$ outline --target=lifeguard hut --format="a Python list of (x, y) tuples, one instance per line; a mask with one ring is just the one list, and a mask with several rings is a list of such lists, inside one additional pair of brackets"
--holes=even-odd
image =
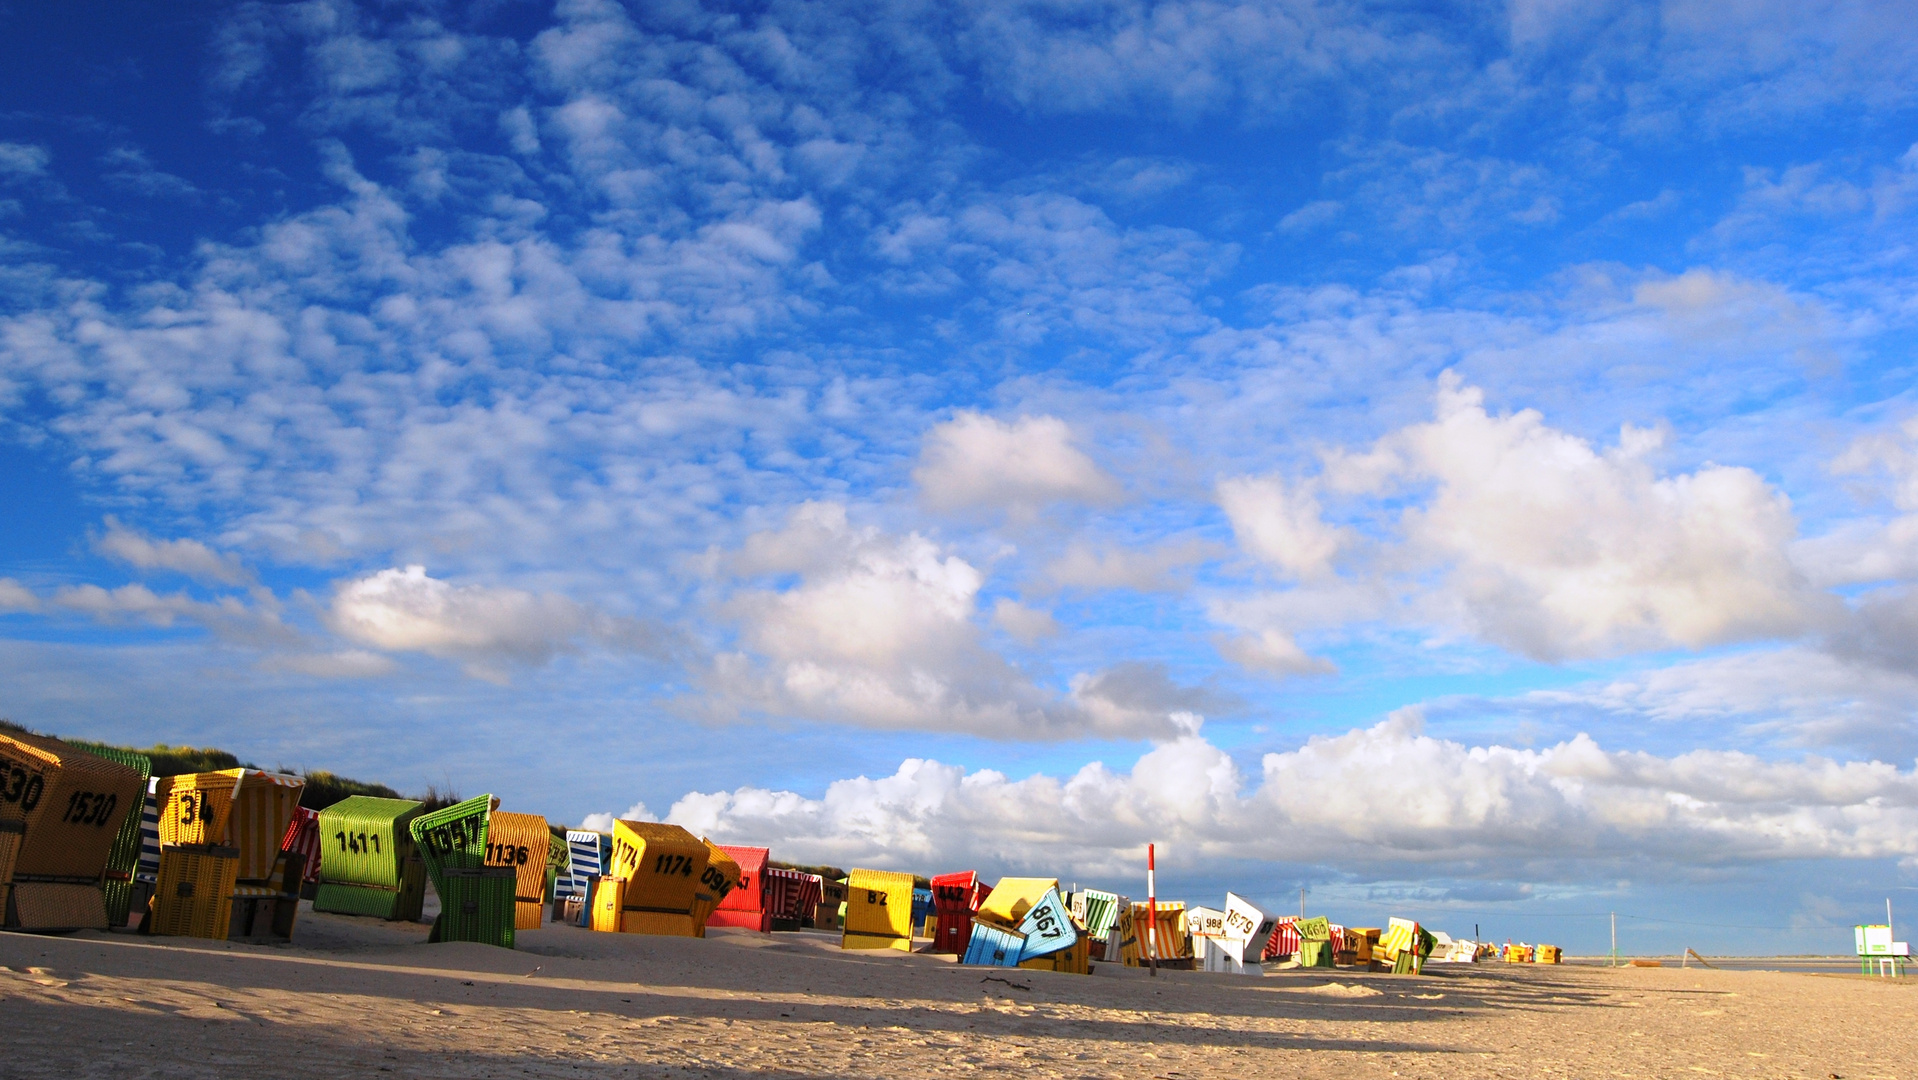
[(1903, 974), (1903, 969), (1908, 963), (1909, 952), (1908, 943), (1892, 940), (1892, 928), (1888, 923), (1854, 926), (1856, 949), (1861, 961), (1861, 973), (1895, 977)]

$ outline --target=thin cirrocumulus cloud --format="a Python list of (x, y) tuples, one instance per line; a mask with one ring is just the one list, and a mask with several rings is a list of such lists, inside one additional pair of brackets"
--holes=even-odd
[(1123, 499), (1123, 488), (1075, 443), (1072, 430), (1062, 419), (1052, 416), (1023, 416), (1007, 422), (976, 412), (964, 411), (928, 431), (913, 477), (926, 504), (939, 510), (986, 508), (1028, 518), (1057, 502), (1109, 507)]
[(1918, 576), (1918, 417), (1913, 417), (1892, 429), (1858, 437), (1831, 464), (1831, 472), (1845, 479), (1859, 478), (1868, 492), (1867, 503), (1890, 505), (1893, 516), (1870, 516), (1843, 522), (1824, 534), (1799, 541), (1793, 548), (1794, 561), (1817, 583), (1824, 586), (1851, 586), (1906, 581)]
[(178, 573), (203, 583), (236, 586), (252, 585), (256, 577), (236, 557), (215, 551), (202, 542), (192, 539), (156, 540), (127, 527), (110, 515), (105, 518), (106, 531), (94, 541), (95, 551), (144, 571), (168, 571)]
[(1069, 695), (1045, 689), (986, 645), (976, 602), (986, 575), (964, 559), (916, 533), (902, 537), (850, 524), (843, 504), (810, 502), (794, 511), (782, 528), (754, 534), (720, 565), (739, 578), (797, 578), (785, 587), (739, 587), (724, 604), (725, 614), (738, 626), (740, 649), (718, 655), (705, 679), (708, 712), (800, 717), (886, 729), (955, 731), (999, 739), (1053, 740), (1086, 736), (1135, 737), (1169, 730), (1165, 705), (1185, 700), (1161, 668), (1124, 666), (1076, 677)]
[[(641, 621), (614, 616), (560, 595), (485, 585), (457, 585), (428, 575), (423, 565), (408, 565), (337, 582), (322, 619), (328, 628), (346, 641), (390, 652), (416, 652), (460, 662), (467, 674), (490, 681), (506, 683), (513, 668), (544, 664), (560, 653), (580, 651), (588, 645), (624, 652), (658, 655), (663, 651), (663, 636)], [(325, 669), (323, 659), (311, 662)]]
[(286, 652), (270, 654), (261, 658), (258, 665), (262, 670), (285, 672), (323, 679), (365, 679), (389, 676), (401, 671), (401, 665), (390, 656), (361, 649), (348, 649), (329, 652)]
[(1669, 757), (1606, 750), (1585, 734), (1542, 749), (1466, 744), (1425, 734), (1417, 710), (1405, 710), (1369, 728), (1311, 739), (1295, 751), (1266, 754), (1252, 779), (1188, 717), (1183, 733), (1157, 744), (1125, 772), (1094, 761), (1067, 778), (1038, 774), (1021, 779), (922, 759), (908, 759), (889, 777), (835, 780), (818, 799), (756, 786), (686, 794), (664, 817), (715, 839), (771, 843), (795, 859), (840, 864), (947, 864), (1086, 875), (1132, 873), (1149, 839), (1177, 866), (1234, 858), (1302, 861), (1300, 852), (1339, 852), (1339, 865), (1373, 876), (1402, 874), (1409, 863), (1494, 879), (1664, 860), (1708, 867), (1823, 857), (1886, 858), (1918, 855), (1918, 774), (1883, 762), (1768, 761), (1740, 752), (1694, 751)]
[(283, 620), (280, 602), (270, 591), (256, 586), (246, 596), (226, 595), (203, 601), (183, 591), (159, 593), (142, 584), (133, 583), (109, 589), (95, 584), (61, 586), (44, 598), (20, 588), (19, 600), (33, 605), (22, 610), (78, 613), (106, 626), (142, 624), (167, 630), (181, 624), (201, 627), (223, 642), (252, 649), (300, 648), (304, 643), (301, 633)]
[(10, 142), (0, 142), (0, 176), (26, 177), (44, 174), (51, 160), (51, 154), (46, 148), (38, 145)]
[(1430, 76), (1445, 65), (1412, 39), (1391, 32), (1383, 15), (1355, 18), (1356, 11), (1336, 4), (1183, 2), (1149, 5), (1121, 2), (1063, 6), (1015, 1), (974, 7), (963, 39), (973, 62), (981, 67), (987, 93), (1037, 113), (1165, 111), (1188, 117), (1233, 107), (1263, 119), (1326, 94), (1338, 74), (1356, 65), (1371, 69), (1382, 83), (1396, 81), (1411, 66)]
[(1050, 590), (1097, 590), (1126, 589), (1142, 592), (1181, 592), (1190, 586), (1190, 570), (1217, 554), (1217, 546), (1201, 539), (1185, 539), (1154, 545), (1106, 545), (1098, 547), (1083, 541), (1071, 543), (1065, 552), (1044, 566), (1038, 585)]
[(1772, 648), (1761, 647), (1634, 670), (1588, 683), (1528, 691), (1505, 699), (1474, 698), (1445, 705), (1448, 712), (1526, 719), (1561, 726), (1567, 722), (1626, 723), (1639, 730), (1683, 731), (1701, 739), (1720, 738), (1741, 745), (1764, 743), (1796, 748), (1842, 748), (1887, 760), (1911, 760), (1918, 755), (1918, 678), (1910, 661), (1895, 665), (1877, 657), (1852, 655), (1841, 629), (1838, 640), (1809, 641)]
[(1239, 244), (1219, 242), (1191, 229), (1121, 223), (1098, 204), (1059, 193), (995, 193), (971, 197), (962, 206), (930, 208), (914, 200), (896, 209), (873, 236), (873, 247), (885, 267), (877, 281), (889, 292), (912, 297), (974, 298), (954, 315), (984, 346), (1028, 350), (1066, 341), (1092, 339), (1112, 348), (1149, 350), (1162, 347), (1168, 335), (1190, 335), (1218, 328), (1200, 295), (1205, 286), (1227, 274), (1240, 256)]

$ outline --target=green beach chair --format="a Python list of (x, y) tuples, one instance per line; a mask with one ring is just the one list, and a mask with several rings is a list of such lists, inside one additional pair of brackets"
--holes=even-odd
[[(103, 891), (110, 927), (121, 927), (127, 924), (130, 916), (135, 874), (141, 850), (141, 815), (136, 812), (128, 815), (114, 841), (103, 878)], [(143, 792), (152, 772), (151, 759), (145, 755), (110, 747), (88, 747), (89, 753), (132, 769), (139, 774)]]
[(426, 870), (409, 826), (420, 813), (423, 804), (412, 800), (351, 796), (320, 812), (321, 882), (313, 902), (316, 911), (377, 917), (397, 921), (418, 921), (422, 915)]
[(414, 818), (409, 827), (442, 905), (428, 942), (468, 941), (514, 948), (517, 872), (513, 867), (486, 867), (488, 829), (494, 799), (488, 794)]

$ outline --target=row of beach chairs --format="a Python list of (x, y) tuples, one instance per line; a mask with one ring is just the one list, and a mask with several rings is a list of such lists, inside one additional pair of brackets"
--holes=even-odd
[(1063, 891), (1057, 878), (1003, 878), (989, 888), (974, 871), (940, 875), (920, 890), (911, 874), (858, 868), (840, 880), (772, 865), (767, 848), (715, 844), (676, 825), (621, 820), (610, 833), (553, 830), (540, 815), (504, 812), (490, 794), (430, 811), (418, 801), (354, 796), (316, 813), (300, 807), (301, 778), (249, 768), (152, 778), (150, 761), (138, 754), (79, 748), (41, 736), (0, 733), (0, 915), (9, 928), (61, 930), (136, 924), (146, 933), (221, 939), (288, 940), (304, 895), (317, 911), (409, 921), (421, 920), (429, 884), (440, 905), (429, 940), (479, 942), (512, 948), (515, 931), (541, 927), (550, 903), (554, 920), (598, 931), (700, 937), (713, 925), (765, 932), (809, 927), (840, 932), (842, 948), (910, 950), (916, 935), (967, 963), (1085, 973), (1094, 961), (1257, 974), (1261, 960), (1288, 959), (1309, 967), (1356, 963), (1416, 972), (1433, 951), (1435, 936), (1405, 919), (1381, 929), (1347, 928), (1318, 919), (1277, 918), (1230, 892), (1222, 908), (1139, 902), (1102, 890)]

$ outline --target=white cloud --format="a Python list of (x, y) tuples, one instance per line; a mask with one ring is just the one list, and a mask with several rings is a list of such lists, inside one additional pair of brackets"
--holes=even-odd
[(1190, 117), (1238, 104), (1254, 117), (1307, 107), (1312, 94), (1350, 64), (1374, 64), (1390, 56), (1378, 81), (1388, 83), (1410, 66), (1433, 75), (1424, 54), (1377, 16), (1361, 21), (1342, 19), (1338, 9), (1323, 6), (1217, 2), (1144, 5), (1127, 3), (1063, 6), (1019, 1), (982, 5), (971, 16), (961, 39), (983, 72), (986, 92), (1040, 114), (1139, 110)]
[(1337, 218), (1344, 208), (1342, 203), (1330, 200), (1314, 200), (1287, 214), (1280, 220), (1279, 227), (1282, 231), (1295, 232), (1309, 232), (1329, 224)]
[(727, 609), (740, 622), (742, 642), (762, 663), (741, 652), (719, 657), (710, 690), (750, 708), (888, 728), (943, 726), (1001, 737), (1043, 736), (1052, 725), (1046, 696), (982, 644), (972, 616), (983, 575), (968, 563), (916, 534), (900, 538), (850, 526), (841, 505), (810, 503), (795, 510), (784, 529), (753, 535), (730, 562), (742, 574), (798, 573), (800, 582), (784, 590), (746, 589), (734, 594)]
[(1231, 522), (1240, 546), (1247, 552), (1295, 576), (1307, 579), (1329, 575), (1342, 540), (1339, 530), (1323, 522), (1315, 492), (1310, 484), (1287, 485), (1278, 477), (1242, 477), (1221, 480), (1217, 486), (1219, 502)]
[(105, 520), (107, 531), (93, 542), (95, 551), (145, 571), (173, 571), (205, 583), (233, 585), (248, 585), (254, 580), (254, 575), (234, 557), (214, 551), (202, 542), (189, 539), (158, 541), (127, 528), (109, 515)]
[(1879, 432), (1856, 439), (1833, 464), (1833, 471), (1840, 475), (1880, 473), (1890, 482), (1889, 499), (1898, 509), (1918, 513), (1918, 416), (1905, 421), (1895, 432)]
[(39, 610), (41, 605), (40, 599), (36, 594), (13, 578), (0, 578), (0, 613), (13, 612), (31, 612)]
[(1332, 198), (1313, 203), (1296, 212), (1303, 220), (1284, 219), (1294, 232), (1307, 232), (1335, 220), (1412, 255), (1418, 240), (1460, 242), (1473, 235), (1553, 224), (1558, 218), (1561, 180), (1535, 159), (1513, 159), (1397, 140), (1352, 137), (1335, 147), (1346, 163), (1323, 174), (1320, 184)]
[(390, 657), (362, 650), (342, 650), (328, 653), (289, 653), (268, 655), (261, 660), (260, 665), (265, 670), (290, 672), (319, 678), (336, 679), (376, 678), (391, 675), (399, 670), (399, 664)]
[(1854, 640), (1843, 637), (1820, 647), (1804, 644), (1708, 657), (1625, 674), (1594, 684), (1528, 692), (1518, 699), (1560, 717), (1577, 708), (1595, 709), (1639, 728), (1649, 724), (1701, 734), (1713, 732), (1739, 746), (1758, 742), (1814, 748), (1844, 748), (1890, 758), (1918, 756), (1918, 677), (1910, 663), (1859, 654), (1870, 648), (1899, 648), (1897, 641)]
[(54, 595), (52, 602), (62, 607), (81, 612), (103, 621), (111, 621), (129, 616), (139, 618), (162, 627), (171, 626), (178, 618), (189, 618), (205, 609), (208, 605), (181, 592), (165, 595), (157, 594), (144, 585), (130, 584), (110, 590), (96, 585), (87, 584), (60, 588)]
[(1212, 546), (1200, 541), (1188, 540), (1150, 547), (1097, 549), (1083, 542), (1072, 543), (1062, 556), (1046, 565), (1043, 571), (1044, 585), (1056, 589), (1106, 590), (1122, 588), (1145, 592), (1178, 592), (1190, 586), (1184, 570), (1206, 560), (1212, 553)]
[(1745, 639), (1797, 636), (1833, 605), (1812, 589), (1787, 557), (1797, 529), (1788, 499), (1748, 468), (1708, 465), (1688, 474), (1659, 477), (1644, 459), (1658, 437), (1627, 427), (1616, 447), (1601, 452), (1579, 437), (1550, 428), (1534, 410), (1494, 417), (1484, 409), (1482, 393), (1448, 375), (1440, 387), (1436, 419), (1389, 434), (1366, 454), (1329, 456), (1327, 478), (1351, 491), (1397, 481), (1431, 482), (1433, 494), (1404, 513), (1401, 522), (1410, 548), (1446, 570), (1446, 588), (1425, 603), (1457, 605), (1451, 616), (1485, 637), (1534, 657), (1551, 658), (1676, 645), (1697, 648)]
[(1828, 647), (1839, 656), (1876, 665), (1887, 671), (1907, 676), (1918, 671), (1918, 588), (1905, 587), (1877, 591), (1861, 597), (1847, 612), (1847, 618), (1829, 639)]
[(505, 682), (510, 665), (541, 665), (562, 652), (575, 652), (588, 643), (624, 651), (655, 652), (661, 643), (649, 628), (635, 620), (619, 618), (559, 595), (480, 585), (456, 585), (429, 576), (423, 566), (411, 565), (338, 582), (323, 619), (331, 631), (353, 642), (389, 651), (417, 652), (461, 662), (468, 674), (491, 681)]
[(202, 193), (195, 185), (181, 177), (161, 170), (154, 166), (143, 151), (137, 147), (121, 146), (109, 150), (101, 159), (106, 168), (102, 178), (115, 185), (151, 198), (166, 198), (198, 201)]
[(33, 176), (45, 173), (51, 156), (45, 148), (37, 145), (7, 142), (0, 142), (0, 175), (23, 176)]
[(1150, 693), (1123, 693), (1129, 680), (1089, 674), (1087, 688), (1070, 701), (1037, 686), (984, 643), (975, 601), (985, 576), (969, 563), (917, 534), (899, 537), (849, 525), (843, 505), (811, 502), (795, 510), (783, 528), (753, 535), (724, 565), (738, 574), (798, 574), (798, 581), (783, 589), (749, 588), (735, 592), (725, 609), (738, 622), (744, 651), (720, 655), (706, 679), (706, 691), (725, 708), (881, 728), (962, 731), (994, 738), (1044, 740), (1086, 735), (1133, 736), (1165, 732), (1172, 725), (1164, 709), (1154, 714)]
[(1200, 713), (1216, 712), (1239, 705), (1238, 699), (1199, 687), (1184, 686), (1173, 681), (1164, 663), (1128, 660), (1095, 673), (1075, 675), (1071, 681), (1071, 700), (1091, 719), (1094, 732), (1111, 734), (1128, 733), (1158, 735), (1170, 731), (1196, 730)]
[(1842, 522), (1823, 535), (1802, 540), (1793, 547), (1794, 558), (1818, 584), (1832, 586), (1918, 579), (1918, 417), (1903, 423), (1895, 432), (1878, 432), (1855, 439), (1832, 463), (1832, 471), (1842, 477), (1863, 477), (1878, 488), (1873, 494), (1889, 503), (1898, 514)]
[(593, 813), (584, 817), (579, 828), (583, 830), (611, 833), (617, 821), (622, 820), (646, 822), (659, 821), (659, 817), (649, 809), (644, 802), (636, 802), (623, 813), (616, 815), (609, 813)]
[(1057, 635), (1060, 631), (1060, 626), (1050, 612), (1028, 607), (1008, 598), (1002, 597), (995, 602), (993, 613), (993, 622), (1015, 639), (1026, 644)]
[(927, 433), (914, 477), (927, 504), (939, 509), (987, 507), (1029, 517), (1052, 503), (1066, 502), (1110, 506), (1123, 498), (1120, 486), (1075, 445), (1071, 430), (1063, 420), (1052, 416), (1025, 416), (1008, 423), (979, 413), (962, 411), (951, 420), (935, 426)]
[(1680, 343), (1725, 344), (1763, 343), (1788, 349), (1802, 363), (1814, 363), (1829, 360), (1832, 340), (1838, 336), (1821, 306), (1771, 282), (1752, 280), (1703, 268), (1692, 268), (1678, 275), (1650, 277), (1633, 285), (1630, 299), (1638, 309), (1658, 316)]
[(1337, 666), (1325, 659), (1308, 655), (1298, 644), (1293, 636), (1274, 629), (1264, 629), (1255, 634), (1219, 639), (1217, 645), (1222, 656), (1248, 670), (1278, 675), (1336, 674)]
[(1122, 202), (1140, 202), (1150, 200), (1188, 184), (1197, 172), (1190, 162), (1176, 159), (1125, 157), (1107, 161), (1078, 171), (1079, 179), (1094, 191)]
[(719, 840), (772, 844), (793, 859), (938, 870), (956, 866), (1092, 875), (1135, 872), (1146, 841), (1155, 841), (1168, 864), (1190, 866), (1227, 858), (1331, 863), (1373, 874), (1402, 874), (1407, 863), (1496, 878), (1555, 864), (1555, 873), (1578, 874), (1577, 864), (1670, 860), (1705, 866), (1804, 858), (1881, 858), (1918, 854), (1918, 774), (1883, 762), (1767, 761), (1738, 752), (1696, 751), (1671, 757), (1605, 750), (1585, 734), (1541, 750), (1469, 745), (1423, 734), (1417, 713), (1408, 709), (1371, 728), (1311, 740), (1295, 751), (1264, 755), (1252, 786), (1227, 754), (1193, 730), (1156, 746), (1124, 773), (1093, 762), (1065, 779), (1039, 774), (1021, 779), (924, 760), (907, 760), (891, 777), (837, 780), (817, 799), (750, 786), (727, 792), (691, 793), (674, 804), (666, 818)]
[(86, 615), (102, 624), (117, 625), (136, 620), (159, 628), (170, 628), (181, 622), (201, 626), (225, 641), (249, 647), (269, 647), (299, 644), (300, 635), (281, 621), (278, 602), (268, 590), (255, 588), (250, 594), (251, 603), (237, 596), (223, 596), (205, 602), (180, 591), (162, 595), (138, 583), (110, 589), (91, 584), (59, 587), (44, 604)]

